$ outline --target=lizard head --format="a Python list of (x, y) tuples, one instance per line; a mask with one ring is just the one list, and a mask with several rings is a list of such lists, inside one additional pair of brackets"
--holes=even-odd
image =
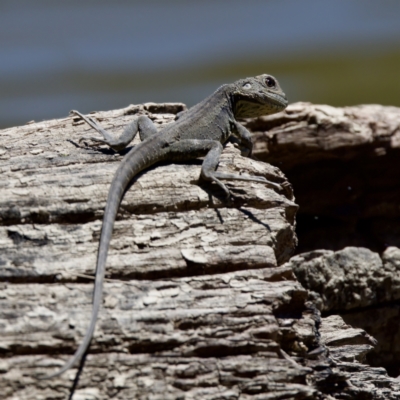
[(288, 105), (288, 101), (285, 94), (280, 87), (278, 81), (272, 75), (264, 74), (255, 77), (243, 79), (236, 81), (233, 85), (232, 97), (234, 108), (234, 113), (236, 118), (245, 118), (256, 117), (264, 115), (276, 113), (285, 109)]

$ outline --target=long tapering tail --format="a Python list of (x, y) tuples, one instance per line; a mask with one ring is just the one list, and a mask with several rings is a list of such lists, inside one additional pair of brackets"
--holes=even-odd
[(152, 160), (153, 157), (144, 157), (144, 155), (140, 150), (146, 147), (144, 141), (134, 148), (125, 156), (115, 174), (110, 187), (103, 219), (102, 228), (98, 252), (93, 299), (93, 308), (90, 323), (82, 342), (74, 354), (60, 370), (47, 376), (39, 377), (39, 379), (49, 379), (61, 375), (81, 359), (86, 352), (91, 341), (94, 332), (99, 311), (102, 300), (103, 285), (105, 272), (106, 261), (114, 224), (120, 203), (123, 197), (125, 191), (132, 178), (142, 170), (148, 167), (158, 160)]

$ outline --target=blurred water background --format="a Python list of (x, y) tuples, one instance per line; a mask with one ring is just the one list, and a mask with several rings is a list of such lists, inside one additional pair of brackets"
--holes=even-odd
[(220, 84), (267, 72), (278, 78), (290, 101), (308, 101), (341, 106), (366, 103), (376, 103), (400, 106), (400, 0), (234, 0), (219, 1), (169, 0), (129, 1), (119, 0), (0, 0), (0, 128), (27, 122), (66, 116), (71, 108), (85, 112), (120, 108), (132, 103), (178, 101), (193, 105), (215, 90)]

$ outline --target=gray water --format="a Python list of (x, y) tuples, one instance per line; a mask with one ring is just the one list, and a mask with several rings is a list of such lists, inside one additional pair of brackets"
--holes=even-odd
[(400, 104), (400, 2), (395, 0), (320, 0), (180, 1), (34, 0), (2, 1), (0, 5), (0, 126), (5, 127), (36, 120), (66, 116), (72, 108), (82, 112), (123, 107), (132, 103), (172, 101), (182, 101), (191, 106), (216, 89), (220, 84), (266, 72), (275, 74), (292, 102), (301, 100), (341, 105), (364, 103)]

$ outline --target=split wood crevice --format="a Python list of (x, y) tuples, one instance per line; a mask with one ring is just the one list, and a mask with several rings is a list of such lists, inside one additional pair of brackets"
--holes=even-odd
[[(263, 176), (275, 182), (286, 182), (285, 174), (294, 188), (296, 201), (289, 190), (278, 193), (262, 183), (228, 182), (235, 199), (228, 206), (216, 185), (199, 182), (200, 160), (182, 164), (159, 164), (136, 178), (122, 201), (110, 248), (103, 305), (89, 352), (76, 382), (77, 367), (52, 380), (38, 381), (34, 377), (57, 370), (80, 343), (89, 320), (94, 269), (102, 216), (110, 181), (123, 155), (101, 146), (92, 149), (78, 142), (91, 129), (76, 117), (29, 124), (0, 131), (0, 224), (0, 392), (5, 399), (65, 399), (73, 392), (74, 399), (280, 399), (284, 398), (303, 399), (398, 399), (400, 383), (386, 374), (383, 365), (395, 376), (400, 357), (394, 350), (398, 336), (398, 302), (400, 294), (400, 250), (395, 247), (400, 234), (395, 222), (400, 216), (396, 168), (400, 143), (400, 109), (377, 106), (363, 106), (340, 109), (297, 102), (281, 114), (244, 122), (254, 132), (256, 157), (272, 164), (242, 158), (239, 150), (228, 144), (221, 158), (218, 170)], [(159, 125), (171, 122), (184, 104), (147, 104), (93, 114), (107, 130), (118, 132), (137, 114), (146, 114)]]

